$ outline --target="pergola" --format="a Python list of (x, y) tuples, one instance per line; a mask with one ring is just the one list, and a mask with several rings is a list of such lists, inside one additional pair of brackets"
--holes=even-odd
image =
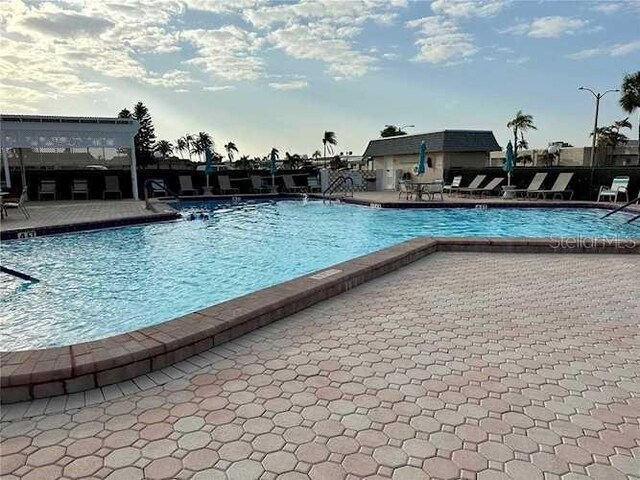
[[(7, 186), (10, 187), (9, 163), (7, 153), (9, 149), (22, 148), (36, 149), (41, 148), (71, 149), (86, 148), (125, 148), (131, 150), (131, 177), (133, 197), (138, 198), (137, 176), (134, 137), (138, 131), (139, 125), (136, 120), (124, 118), (69, 117), (32, 115), (22, 115), (0, 114), (0, 144)], [(24, 185), (24, 169), (22, 169), (23, 181)]]

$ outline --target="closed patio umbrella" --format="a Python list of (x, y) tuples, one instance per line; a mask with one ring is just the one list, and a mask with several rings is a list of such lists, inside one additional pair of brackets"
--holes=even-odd
[(275, 193), (275, 174), (277, 169), (276, 160), (276, 154), (274, 149), (272, 149), (270, 156), (270, 169), (272, 180), (272, 193)]
[(426, 156), (427, 149), (424, 141), (422, 141), (420, 145), (419, 153), (419, 157), (417, 167), (417, 175), (421, 175), (425, 174), (427, 169)]
[(507, 145), (506, 150), (505, 159), (502, 167), (503, 171), (507, 172), (508, 179), (507, 186), (511, 186), (511, 174), (515, 167), (513, 147), (510, 140)]
[(211, 152), (207, 146), (205, 149), (205, 156), (206, 160), (205, 165), (205, 170), (204, 170), (206, 177), (206, 187), (209, 188), (210, 186), (210, 182), (209, 178), (211, 174), (213, 171), (212, 165), (213, 157)]

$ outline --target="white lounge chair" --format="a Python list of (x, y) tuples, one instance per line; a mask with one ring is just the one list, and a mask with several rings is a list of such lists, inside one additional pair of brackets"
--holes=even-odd
[(455, 193), (453, 192), (472, 190), (478, 189), (480, 184), (485, 180), (486, 176), (487, 175), (476, 175), (476, 177), (471, 181), (467, 187), (459, 187), (450, 190), (450, 193)]
[(414, 193), (413, 185), (408, 181), (406, 181), (402, 180), (404, 181), (399, 181), (399, 188), (398, 199), (401, 199), (403, 195), (405, 196), (406, 200), (410, 200)]
[(106, 195), (117, 195), (122, 200), (122, 193), (119, 186), (119, 177), (115, 176), (105, 176), (105, 188), (103, 192), (103, 199), (106, 199)]
[(478, 194), (483, 195), (487, 195), (496, 189), (505, 179), (501, 177), (496, 177), (489, 181), (484, 187), (480, 187), (472, 188), (471, 187), (459, 188), (457, 191), (461, 193), (472, 195)]
[(545, 172), (539, 172), (534, 175), (528, 187), (524, 189), (514, 189), (509, 191), (515, 195), (522, 194), (525, 196), (530, 192), (540, 190), (542, 185), (548, 174)]
[(317, 176), (310, 175), (307, 179), (308, 189), (309, 192), (321, 192), (321, 185), (319, 181)]
[(258, 193), (269, 192), (271, 189), (271, 187), (265, 185), (264, 182), (264, 177), (263, 177), (259, 175), (251, 175), (250, 178), (252, 185), (252, 190), (254, 193)]
[(38, 197), (39, 200), (42, 200), (46, 196), (51, 196), (53, 200), (57, 200), (56, 184), (56, 180), (44, 180), (44, 179), (40, 181), (40, 187)]
[(558, 198), (564, 199), (565, 192), (569, 194), (569, 201), (573, 198), (574, 193), (568, 186), (574, 174), (573, 172), (563, 172), (558, 175), (551, 189), (532, 190), (526, 193), (528, 197), (535, 195), (539, 198), (546, 199), (547, 195), (552, 195), (553, 200)]
[(193, 186), (192, 182), (192, 178), (189, 174), (188, 176), (179, 176), (180, 188), (180, 195), (185, 195), (187, 194), (192, 195), (196, 195), (197, 193), (196, 189)]
[(453, 190), (459, 188), (462, 180), (462, 176), (461, 175), (459, 176), (455, 176), (450, 184), (444, 184), (442, 188), (443, 192), (443, 193), (447, 193), (451, 194)]
[(289, 192), (305, 192), (307, 188), (308, 187), (301, 186), (297, 186), (294, 181), (292, 176), (290, 175), (283, 175), (283, 180), (285, 185), (285, 189)]
[(600, 186), (598, 197), (597, 201), (600, 202), (602, 197), (608, 198), (613, 197), (613, 202), (618, 202), (618, 195), (624, 195), (625, 201), (629, 202), (628, 195), (628, 188), (630, 177), (628, 176), (620, 176), (614, 178), (610, 187), (604, 185)]
[(26, 219), (30, 219), (30, 216), (26, 208), (25, 204), (27, 200), (28, 194), (26, 186), (22, 191), (20, 196), (17, 202), (9, 200), (2, 203), (2, 208), (6, 216), (7, 212), (7, 208), (15, 208), (19, 210), (23, 214)]
[(86, 179), (74, 179), (73, 181), (72, 190), (71, 195), (72, 193), (72, 201), (78, 195), (83, 195), (88, 201), (89, 197), (88, 182)]
[(162, 179), (153, 179), (150, 183), (151, 194), (152, 198), (157, 196), (166, 196), (167, 192), (165, 181)]
[(229, 193), (239, 193), (239, 189), (231, 187), (230, 180), (228, 176), (224, 175), (218, 175), (217, 179), (220, 191), (222, 194)]

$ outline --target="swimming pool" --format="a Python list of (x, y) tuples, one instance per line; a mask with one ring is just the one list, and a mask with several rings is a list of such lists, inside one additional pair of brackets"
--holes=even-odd
[(27, 284), (0, 274), (0, 350), (6, 351), (66, 345), (105, 337), (155, 324), (418, 236), (571, 237), (638, 238), (640, 234), (639, 226), (624, 223), (630, 216), (620, 213), (601, 221), (602, 209), (527, 209), (523, 208), (487, 209), (378, 209), (342, 204), (325, 205), (316, 201), (287, 200), (283, 201), (256, 201), (237, 204), (207, 202), (178, 204), (184, 215), (205, 213), (209, 218), (51, 236), (2, 243), (2, 265), (19, 269), (41, 279), (39, 284)]

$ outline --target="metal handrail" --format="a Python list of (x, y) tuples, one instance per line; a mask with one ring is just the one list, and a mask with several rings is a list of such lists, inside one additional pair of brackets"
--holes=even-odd
[[(622, 210), (632, 204), (636, 202), (640, 202), (640, 196), (638, 196), (638, 197), (615, 209), (606, 214), (602, 217), (601, 218), (603, 219), (609, 216)], [(640, 214), (639, 216), (633, 218), (626, 223), (630, 223), (635, 220), (639, 218), (640, 218)]]
[(149, 186), (154, 184), (161, 188), (176, 199), (179, 199), (179, 195), (174, 192), (167, 187), (165, 183), (160, 183), (154, 179), (146, 179), (143, 185), (143, 188), (145, 196), (145, 206), (147, 210), (150, 210), (149, 193)]
[(26, 281), (30, 281), (36, 283), (40, 281), (36, 278), (22, 272), (6, 267), (0, 266), (0, 272), (5, 273)]
[(330, 203), (332, 197), (331, 196), (336, 190), (336, 189), (344, 184), (350, 184), (350, 189), (346, 191), (353, 197), (353, 189), (354, 185), (353, 178), (349, 176), (341, 175), (332, 181), (328, 187), (322, 193), (324, 202), (328, 198)]

